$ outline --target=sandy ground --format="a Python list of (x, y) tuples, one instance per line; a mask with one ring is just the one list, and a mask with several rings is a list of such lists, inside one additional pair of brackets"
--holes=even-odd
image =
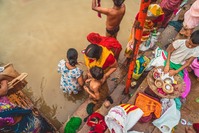
[[(0, 38), (0, 62), (5, 63), (11, 62), (19, 72), (27, 72), (29, 75), (27, 79), (28, 84), (24, 91), (29, 95), (36, 106), (58, 129), (62, 123), (67, 120), (70, 115), (84, 100), (87, 96), (83, 92), (73, 98), (63, 94), (59, 86), (60, 75), (57, 72), (57, 65), (60, 60), (65, 58), (65, 53), (68, 48), (73, 47), (77, 49), (79, 53), (79, 61), (83, 61), (81, 50), (85, 48), (88, 44), (86, 37), (89, 32), (97, 32), (104, 36), (105, 30), (105, 21), (106, 17), (103, 15), (101, 19), (97, 17), (97, 13), (91, 10), (91, 0), (17, 0), (0, 0), (0, 24), (1, 22), (0, 31), (1, 31)], [(126, 13), (121, 24), (121, 29), (118, 35), (118, 39), (123, 46), (123, 51), (124, 51), (135, 15), (139, 9), (139, 0), (131, 0), (125, 1), (126, 7)], [(103, 7), (112, 7), (112, 0), (105, 0), (100, 2)], [(121, 52), (120, 58), (123, 58), (123, 52)], [(84, 70), (85, 70), (85, 66), (79, 66)]]

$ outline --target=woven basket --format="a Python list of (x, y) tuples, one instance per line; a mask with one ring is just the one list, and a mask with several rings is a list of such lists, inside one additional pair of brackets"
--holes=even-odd
[(4, 69), (0, 72), (0, 81), (5, 80), (9, 81), (8, 82), (8, 85), (9, 93), (12, 93), (18, 90), (20, 90), (25, 87), (26, 83), (27, 85), (27, 80), (26, 82), (25, 77), (27, 77), (28, 74), (26, 73), (21, 73), (21, 74), (16, 71), (11, 63), (8, 64), (3, 66), (0, 66), (1, 67)]
[[(174, 78), (177, 82), (177, 83), (174, 87), (174, 92), (170, 94), (162, 95), (164, 94), (159, 93), (157, 89), (158, 89), (155, 84), (155, 80), (153, 76), (153, 73), (156, 68), (153, 69), (148, 73), (147, 78), (147, 82), (149, 86), (150, 89), (158, 96), (162, 98), (167, 98), (171, 99), (181, 96), (182, 92), (183, 94), (184, 89), (183, 89), (185, 84), (184, 84), (183, 80), (178, 74), (174, 76)], [(156, 67), (159, 68), (163, 69), (164, 67), (162, 66), (160, 67)]]

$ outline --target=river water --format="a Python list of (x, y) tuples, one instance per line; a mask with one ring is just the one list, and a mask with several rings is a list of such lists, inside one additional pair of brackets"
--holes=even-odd
[[(101, 19), (97, 17), (97, 13), (91, 10), (91, 0), (0, 0), (0, 24), (1, 22), (0, 31), (0, 62), (5, 63), (12, 63), (17, 71), (22, 72), (28, 72), (27, 82), (28, 81), (27, 87), (23, 90), (31, 99), (39, 110), (58, 128), (60, 127), (62, 123), (66, 121), (75, 110), (88, 96), (83, 92), (76, 96), (68, 96), (63, 93), (59, 87), (60, 76), (57, 72), (57, 65), (60, 59), (65, 59), (66, 51), (68, 48), (72, 47), (77, 49), (79, 53), (79, 61), (83, 62), (83, 57), (80, 51), (85, 48), (88, 44), (86, 37), (90, 32), (97, 32), (102, 35), (105, 35), (105, 20), (106, 18), (103, 14)], [(123, 47), (123, 51), (121, 52), (120, 59), (123, 57), (123, 52), (127, 43), (132, 24), (134, 20), (135, 15), (139, 9), (139, 0), (125, 0), (126, 8), (126, 13), (121, 24), (120, 31), (118, 35), (118, 39)], [(103, 7), (112, 7), (112, 0), (105, 0), (100, 2)], [(85, 70), (85, 66), (79, 66), (84, 70)]]

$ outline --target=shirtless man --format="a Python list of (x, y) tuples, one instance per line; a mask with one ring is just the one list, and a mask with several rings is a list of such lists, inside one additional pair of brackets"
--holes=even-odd
[(106, 8), (98, 7), (96, 3), (97, 3), (97, 0), (92, 0), (92, 10), (97, 11), (99, 13), (101, 13), (107, 15), (106, 26), (106, 36), (108, 37), (112, 37), (116, 38), (120, 27), (119, 26), (123, 17), (125, 13), (125, 8), (126, 10), (124, 3), (123, 5), (124, 0), (113, 0), (114, 6), (111, 8)]

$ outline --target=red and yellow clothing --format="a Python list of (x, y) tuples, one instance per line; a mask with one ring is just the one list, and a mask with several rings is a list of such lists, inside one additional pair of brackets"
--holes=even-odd
[[(153, 20), (146, 19), (145, 22), (142, 36), (141, 41), (146, 41), (149, 37), (150, 34), (154, 27), (158, 22), (162, 22), (164, 19), (164, 14), (159, 16), (155, 19)], [(135, 19), (138, 20), (139, 14), (140, 13), (137, 14)]]
[(106, 47), (102, 46), (101, 45), (102, 49), (102, 53), (99, 59), (97, 60), (89, 59), (84, 53), (84, 57), (86, 66), (90, 68), (96, 66), (100, 67), (104, 70), (106, 71), (104, 72), (108, 71), (110, 65), (111, 65), (116, 61), (113, 53), (111, 52), (113, 51), (108, 50)]

